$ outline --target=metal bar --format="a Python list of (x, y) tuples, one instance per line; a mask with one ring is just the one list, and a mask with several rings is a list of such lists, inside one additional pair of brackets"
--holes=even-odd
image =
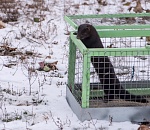
[(99, 35), (100, 35), (101, 38), (109, 38), (114, 37), (112, 38), (117, 37), (115, 38), (120, 37), (140, 37), (144, 36), (142, 37), (146, 36), (150, 36), (150, 30), (143, 30), (139, 29), (141, 30), (97, 30)]
[(84, 51), (85, 53), (87, 49), (85, 46), (81, 41), (77, 39), (75, 35), (74, 35), (72, 31), (71, 33), (70, 36), (71, 34), (71, 39), (72, 39), (74, 43), (81, 52), (83, 55)]
[[(85, 46), (80, 40), (76, 39), (76, 36), (71, 33), (71, 39), (72, 39), (74, 43), (81, 52), (83, 55), (83, 51), (85, 54), (85, 52), (90, 54), (90, 56), (131, 56), (144, 55), (149, 55), (150, 53), (150, 48), (146, 46), (147, 47), (137, 48), (101, 48), (89, 49), (85, 47)], [(94, 51), (94, 55), (93, 54)]]
[(68, 16), (65, 16), (64, 18), (66, 22), (67, 22), (75, 29), (79, 28), (78, 27), (78, 25), (73, 22)]
[[(76, 23), (72, 20), (75, 19), (81, 19), (92, 18), (90, 19), (95, 18), (120, 18), (135, 17), (150, 17), (150, 13), (126, 13), (124, 14), (106, 14), (90, 15), (74, 15), (66, 16), (64, 17), (65, 21), (69, 23), (76, 31), (78, 26), (77, 24), (74, 24)], [(150, 28), (150, 25), (126, 25), (124, 26), (125, 25), (121, 26), (117, 25), (111, 26), (103, 25), (105, 26), (94, 26), (98, 29), (124, 29), (131, 28), (129, 29), (135, 28), (133, 29), (139, 28), (143, 28), (143, 27), (145, 28)], [(144, 26), (142, 27), (140, 26)]]
[(150, 18), (150, 13), (125, 13), (123, 14), (104, 14), (90, 15), (74, 15), (68, 16), (68, 18), (73, 19), (77, 19), (92, 18), (119, 18), (134, 17), (140, 17), (149, 16)]
[(107, 26), (109, 25), (97, 26), (93, 26), (97, 29), (149, 29), (150, 27), (149, 23), (148, 25), (142, 25), (144, 24), (140, 25), (139, 24), (137, 25), (111, 25)]
[(82, 82), (83, 80), (82, 85), (82, 108), (89, 108), (89, 103), (90, 89), (90, 56), (89, 58), (87, 54), (84, 54), (83, 57), (83, 78)]
[[(140, 88), (136, 89), (137, 88), (133, 89), (125, 89), (132, 94), (137, 95), (150, 95), (150, 88)], [(104, 95), (104, 93), (102, 89), (100, 90), (91, 90), (90, 94), (91, 92), (90, 97), (103, 97)]]
[(69, 51), (69, 56), (68, 71), (68, 84), (73, 94), (74, 90), (74, 86), (75, 72), (75, 67), (76, 53), (76, 47), (74, 43), (72, 41), (70, 37)]
[(150, 49), (144, 48), (99, 48), (95, 49), (88, 49), (89, 52), (88, 52), (90, 56), (137, 56), (146, 55), (150, 55)]
[[(74, 43), (81, 52), (83, 55), (83, 51), (85, 53), (89, 53), (90, 55), (91, 56), (131, 56), (144, 55), (148, 55), (150, 54), (150, 50), (149, 47), (145, 46), (147, 47), (137, 48), (103, 48), (89, 49), (85, 47), (85, 46), (80, 40), (76, 39), (76, 37), (72, 32), (71, 34), (71, 39), (72, 39)], [(130, 30), (126, 31), (126, 33), (130, 32), (128, 31)], [(103, 32), (104, 34), (104, 30), (101, 34), (101, 36)], [(90, 54), (93, 54), (94, 51), (94, 55), (92, 55)], [(134, 34), (136, 32), (135, 30)], [(107, 32), (109, 32), (108, 30)], [(150, 31), (148, 32), (150, 33)], [(150, 34), (148, 35), (150, 36)], [(90, 53), (91, 51), (92, 53)]]

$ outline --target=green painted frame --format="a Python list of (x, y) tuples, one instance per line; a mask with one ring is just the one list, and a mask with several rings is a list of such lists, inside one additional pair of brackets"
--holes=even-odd
[[(89, 108), (90, 87), (90, 68), (90, 62), (91, 56), (129, 56), (146, 55), (150, 55), (150, 46), (146, 45), (145, 47), (139, 48), (101, 48), (93, 49), (95, 48), (90, 49), (86, 48), (82, 42), (76, 38), (72, 31), (70, 34), (70, 42), (69, 59), (68, 78), (68, 86), (71, 86), (71, 90), (73, 94), (74, 92), (74, 87), (75, 69), (75, 65), (76, 49), (77, 47), (82, 54), (83, 56), (83, 68), (82, 91), (82, 102), (81, 107), (84, 108)], [(147, 25), (125, 25), (117, 26), (119, 25), (107, 26), (96, 26), (96, 28), (101, 38), (122, 37), (146, 37), (150, 36), (150, 26), (149, 24)], [(134, 17), (149, 16), (150, 18), (150, 13), (146, 13), (142, 14), (121, 14), (101, 15), (79, 15), (69, 16), (65, 16), (65, 20), (76, 30), (78, 26), (73, 21), (73, 19), (92, 18), (101, 18), (106, 17), (104, 18), (124, 17)], [(145, 90), (141, 90), (146, 92), (149, 91), (150, 93), (150, 88), (144, 89)], [(133, 90), (129, 90), (133, 92), (135, 91)]]
[[(78, 27), (78, 25), (72, 20), (77, 19), (81, 19), (92, 18), (90, 19), (95, 18), (122, 18), (137, 17), (150, 17), (150, 13), (126, 13), (122, 14), (105, 14), (89, 15), (69, 15), (64, 17), (65, 21), (70, 25), (76, 30)], [(95, 26), (96, 29), (137, 29), (150, 28), (150, 25), (142, 25), (144, 24), (140, 25), (117, 25), (109, 26), (111, 25), (107, 26)]]

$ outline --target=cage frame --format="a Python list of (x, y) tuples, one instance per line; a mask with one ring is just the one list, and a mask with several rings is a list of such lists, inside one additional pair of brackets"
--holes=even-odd
[[(66, 97), (69, 104), (80, 120), (83, 121), (87, 119), (90, 119), (90, 116), (84, 113), (90, 112), (90, 115), (92, 112), (92, 118), (101, 119), (108, 119), (109, 114), (110, 115), (116, 115), (115, 121), (124, 121), (128, 120), (137, 121), (150, 120), (150, 117), (146, 116), (150, 113), (150, 106), (139, 107), (120, 107), (110, 108), (112, 107), (106, 108), (89, 108), (90, 85), (90, 81), (89, 79), (90, 75), (90, 71), (86, 71), (88, 70), (86, 69), (90, 67), (90, 60), (91, 56), (126, 56), (149, 55), (150, 53), (150, 45), (147, 44), (145, 47), (139, 48), (94, 48), (90, 49), (85, 47), (85, 46), (80, 40), (76, 39), (76, 36), (74, 35), (74, 31), (70, 32), (69, 47), (69, 53), (68, 74), (68, 85), (71, 85), (71, 91), (67, 85), (67, 95)], [(146, 37), (150, 36), (150, 24), (146, 25), (117, 25), (109, 26), (105, 25), (101, 26), (95, 26), (96, 29), (101, 38), (120, 37)], [(83, 70), (82, 91), (82, 102), (81, 107), (79, 104), (76, 100), (72, 94), (74, 90), (75, 67), (76, 49), (77, 47), (82, 54), (83, 56)], [(77, 24), (73, 22), (73, 19), (92, 18), (110, 18), (131, 17), (140, 17), (149, 16), (150, 18), (150, 13), (139, 13), (135, 14), (112, 14), (90, 15), (81, 15), (65, 16), (65, 20), (74, 28), (74, 30), (77, 30), (78, 26)], [(121, 119), (119, 117), (120, 114), (124, 112), (125, 109), (129, 111), (130, 112), (126, 114), (125, 118)], [(105, 113), (105, 114), (107, 118), (102, 118), (102, 116), (99, 116), (95, 115), (95, 112)], [(139, 113), (142, 115), (138, 117), (138, 119), (135, 119), (135, 113)], [(104, 112), (107, 110), (109, 113)], [(80, 109), (80, 112), (76, 111)], [(144, 111), (143, 113), (143, 109), (147, 111)], [(150, 90), (146, 90), (144, 91), (148, 91)], [(132, 114), (132, 118), (131, 120), (131, 116)], [(135, 111), (136, 109), (136, 112), (132, 112)]]
[[(94, 18), (125, 18), (138, 17), (142, 17), (146, 16), (146, 17), (150, 16), (150, 13), (125, 13), (121, 14), (102, 14), (92, 15), (94, 14), (90, 15), (68, 15), (64, 16), (64, 20), (71, 26), (76, 30), (77, 30), (78, 26), (75, 22), (72, 21), (75, 19), (79, 19)], [(104, 27), (104, 25), (100, 26), (100, 25), (94, 27), (97, 29), (138, 29), (149, 28), (150, 26), (148, 25), (142, 25), (138, 24), (140, 25), (117, 25), (109, 26), (105, 25)]]

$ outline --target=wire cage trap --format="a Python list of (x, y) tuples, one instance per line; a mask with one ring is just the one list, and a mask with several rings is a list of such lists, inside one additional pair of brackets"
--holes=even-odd
[[(96, 29), (98, 33), (105, 48), (86, 48), (84, 44), (79, 40), (76, 37), (72, 31), (70, 37), (69, 67), (68, 70), (67, 98), (68, 103), (81, 121), (93, 119), (98, 119), (109, 120), (110, 117), (112, 117), (114, 121), (131, 121), (144, 122), (150, 120), (150, 78), (150, 56), (149, 58), (150, 50), (150, 13), (145, 13), (143, 14), (115, 14), (107, 15), (109, 14), (97, 15), (83, 15), (65, 16), (65, 20), (76, 30), (80, 24), (89, 23), (93, 25)], [(115, 87), (119, 84), (125, 91), (129, 92), (122, 94), (120, 88), (121, 87)], [(94, 64), (97, 64), (99, 71), (95, 71)], [(106, 82), (102, 82), (105, 80), (100, 80), (100, 76), (102, 79), (107, 77)], [(137, 102), (137, 98), (138, 96), (143, 98)], [(115, 74), (114, 78), (110, 77), (111, 73)], [(148, 102), (142, 102), (142, 99), (146, 100)], [(108, 67), (109, 72), (105, 72)], [(131, 95), (135, 95), (134, 99)], [(126, 96), (129, 96), (127, 101)], [(113, 97), (113, 100), (108, 98)], [(111, 72), (112, 69), (115, 72)], [(118, 81), (116, 84), (116, 80)]]

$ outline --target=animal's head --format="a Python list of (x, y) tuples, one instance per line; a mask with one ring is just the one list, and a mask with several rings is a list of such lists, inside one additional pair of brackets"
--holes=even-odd
[(81, 24), (78, 28), (77, 35), (77, 39), (83, 40), (91, 36), (90, 35), (92, 25), (88, 24)]

